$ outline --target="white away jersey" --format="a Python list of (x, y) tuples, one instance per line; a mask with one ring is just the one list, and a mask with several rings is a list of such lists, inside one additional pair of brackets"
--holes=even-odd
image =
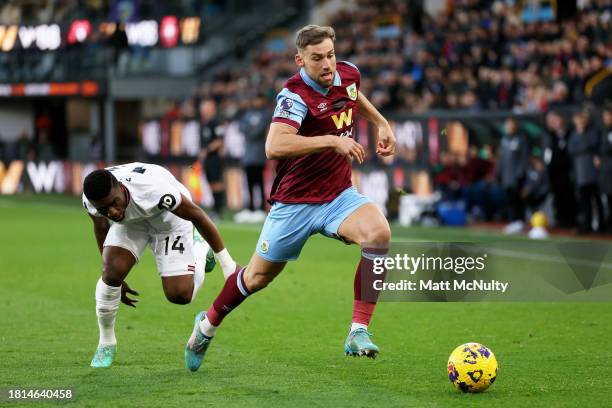
[[(106, 168), (128, 189), (128, 204), (125, 210), (125, 217), (117, 223), (122, 224), (144, 223), (158, 231), (168, 231), (173, 229), (177, 224), (185, 221), (171, 213), (181, 204), (181, 194), (191, 199), (191, 195), (185, 186), (180, 183), (170, 172), (161, 166), (144, 163), (135, 162)], [(99, 217), (103, 217), (83, 194), (83, 204), (89, 214)]]

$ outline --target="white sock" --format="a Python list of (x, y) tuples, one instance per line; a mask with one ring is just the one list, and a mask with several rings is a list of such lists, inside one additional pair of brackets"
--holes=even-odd
[(207, 317), (201, 321), (199, 322), (201, 332), (206, 336), (211, 338), (215, 336), (218, 326), (215, 326), (210, 323)]
[(358, 329), (362, 328), (366, 330), (368, 329), (368, 326), (364, 324), (358, 323), (354, 323), (354, 321), (351, 325), (350, 332), (352, 332)]
[(192, 301), (194, 300), (199, 290), (202, 286), (204, 282), (205, 278), (205, 269), (206, 257), (209, 247), (205, 240), (201, 242), (194, 242), (193, 248), (194, 252), (195, 271), (194, 274), (194, 289), (192, 295)]
[(113, 287), (105, 284), (101, 278), (97, 282), (95, 295), (96, 303), (96, 314), (98, 319), (99, 331), (100, 335), (99, 340), (99, 345), (114, 345), (117, 343), (114, 329), (116, 315), (118, 310), (121, 297), (121, 287)]
[(219, 252), (214, 254), (217, 261), (220, 265), (223, 271), (224, 277), (226, 279), (235, 272), (236, 266), (236, 262), (232, 258), (226, 248)]

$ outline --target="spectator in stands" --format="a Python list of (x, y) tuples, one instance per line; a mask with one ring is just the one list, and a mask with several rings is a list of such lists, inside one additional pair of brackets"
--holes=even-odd
[(554, 216), (556, 226), (564, 228), (575, 227), (576, 215), (575, 188), (572, 178), (572, 159), (568, 151), (569, 137), (569, 131), (561, 114), (555, 111), (549, 111), (546, 116), (546, 131), (543, 136), (544, 162), (547, 167), (547, 171), (550, 176), (551, 190), (553, 198)]
[(557, 81), (552, 86), (549, 104), (549, 107), (552, 108), (563, 106), (567, 106), (569, 102), (569, 91), (567, 85), (561, 81)]
[(607, 227), (609, 232), (612, 232), (612, 102), (608, 102), (604, 107), (602, 114), (603, 130), (601, 139), (600, 166), (600, 181), (602, 192), (606, 197), (608, 213)]
[[(420, 0), (355, 0), (357, 6), (343, 9), (333, 15), (329, 23), (337, 28), (338, 38), (336, 49), (339, 57), (355, 61), (363, 74), (362, 90), (370, 95), (372, 100), (387, 109), (421, 112), (439, 108), (460, 108), (473, 111), (481, 109), (520, 109), (537, 112), (569, 103), (581, 103), (585, 98), (585, 85), (599, 73), (612, 57), (612, 50), (609, 46), (611, 27), (609, 0), (578, 1), (579, 12), (563, 24), (551, 21), (538, 21), (527, 23), (521, 20), (521, 2), (481, 0), (434, 2), (442, 4), (437, 15), (425, 14)], [(114, 66), (117, 72), (150, 68), (157, 53), (148, 54), (149, 47), (128, 47), (124, 23), (131, 20), (119, 19), (118, 8), (99, 0), (83, 2), (44, 0), (21, 5), (13, 1), (0, 2), (0, 23), (4, 25), (19, 24), (28, 10), (35, 11), (41, 23), (55, 22), (66, 26), (76, 18), (89, 18), (92, 22), (108, 16), (117, 18), (117, 28), (108, 41), (110, 61), (105, 61), (104, 66)], [(289, 49), (272, 51), (264, 48), (251, 50), (240, 68), (232, 67), (206, 85), (222, 111), (226, 101), (239, 100), (248, 89), (275, 95), (284, 79), (294, 73)], [(26, 50), (13, 50), (0, 65), (0, 74), (12, 81), (22, 81), (45, 72), (47, 53), (35, 53), (34, 48)], [(163, 2), (155, 7), (147, 2), (136, 1), (141, 15), (148, 14), (147, 10), (203, 10), (206, 6), (198, 0), (185, 0), (167, 5)], [(52, 64), (55, 68), (48, 74), (61, 75), (65, 64)], [(84, 66), (98, 63), (92, 58), (82, 58)], [(94, 30), (88, 44), (92, 44), (98, 30)], [(87, 45), (79, 54), (92, 51)]]
[(204, 171), (212, 191), (214, 202), (214, 212), (210, 214), (214, 218), (218, 219), (222, 217), (222, 211), (224, 207), (224, 192), (225, 192), (223, 172), (224, 168), (223, 164), (224, 142), (223, 128), (217, 119), (217, 107), (216, 102), (212, 99), (206, 99), (200, 102), (200, 117), (201, 131), (199, 160), (203, 162)]
[(437, 191), (441, 192), (443, 201), (455, 201), (462, 198), (462, 189), (464, 182), (464, 170), (461, 165), (460, 158), (457, 154), (449, 152), (441, 152), (440, 157), (440, 167), (435, 171), (434, 180), (434, 185)]
[[(272, 112), (267, 105), (266, 97), (262, 94), (258, 94), (253, 101), (251, 106), (241, 118), (239, 126), (240, 132), (244, 134), (246, 143), (245, 153), (242, 161), (246, 174), (249, 192), (249, 210), (253, 213), (257, 211), (258, 215), (263, 215), (263, 211), (265, 207), (265, 197), (263, 175), (264, 167), (266, 162), (265, 143), (269, 122)], [(259, 206), (255, 205), (257, 196), (259, 199)]]
[(595, 204), (597, 211), (597, 217), (599, 228), (603, 228), (603, 207), (598, 185), (599, 179), (599, 175), (596, 166), (597, 157), (600, 151), (601, 146), (599, 137), (596, 130), (590, 124), (590, 114), (586, 109), (575, 113), (573, 117), (575, 129), (572, 133), (569, 142), (569, 152), (572, 157), (577, 189), (580, 214), (579, 226), (578, 233), (589, 233), (593, 231), (593, 223), (594, 219), (592, 209)]
[(521, 196), (527, 207), (530, 216), (541, 208), (539, 207), (544, 203), (549, 192), (549, 180), (545, 165), (542, 159), (542, 151), (538, 146), (532, 149), (524, 183), (521, 190)]
[(480, 220), (484, 219), (489, 220), (493, 217), (495, 193), (491, 184), (495, 171), (495, 166), (488, 156), (488, 152), (486, 148), (479, 149), (477, 146), (471, 145), (468, 151), (468, 160), (465, 169), (465, 187), (463, 188), (467, 212), (475, 219)]
[(465, 180), (464, 195), (466, 202), (466, 209), (473, 219), (486, 220), (492, 220), (495, 211), (499, 208), (502, 201), (503, 193), (493, 182), (495, 173), (495, 166), (489, 156), (489, 146), (485, 146), (481, 149), (473, 145), (469, 147), (468, 160), (465, 170)]
[[(408, 23), (414, 20), (413, 2), (397, 0), (357, 0), (357, 8), (341, 10), (329, 22), (336, 27), (338, 35), (336, 50), (340, 57), (354, 61), (363, 73), (362, 91), (386, 109), (419, 112), (442, 108), (476, 111), (480, 109), (517, 109), (534, 112), (544, 112), (547, 108), (580, 102), (585, 99), (584, 84), (602, 68), (603, 61), (612, 59), (612, 50), (609, 46), (610, 21), (604, 2), (585, 2), (580, 13), (565, 25), (554, 22), (521, 23), (519, 8), (508, 2), (475, 1), (451, 2), (436, 15), (419, 15), (419, 24), (426, 28), (423, 32)], [(293, 72), (290, 65), (270, 62), (285, 59), (283, 55), (292, 51), (272, 51), (265, 49), (252, 51), (244, 73), (235, 68), (228, 77), (215, 86), (214, 97), (235, 98), (247, 89), (269, 92), (280, 85), (274, 78), (290, 76)]]
[(114, 73), (122, 73), (125, 69), (124, 65), (125, 65), (126, 52), (128, 52), (130, 48), (129, 47), (125, 24), (117, 20), (115, 24), (115, 29), (112, 34), (108, 39), (108, 42), (111, 49), (111, 58), (112, 58), (110, 66)]
[(524, 182), (527, 170), (529, 154), (528, 138), (520, 132), (516, 120), (512, 118), (507, 118), (504, 125), (505, 133), (501, 140), (497, 165), (496, 172), (497, 177), (506, 194), (506, 216), (510, 223), (504, 228), (504, 232), (508, 234), (512, 234), (520, 232), (524, 226), (525, 211), (523, 201), (520, 195), (520, 191)]

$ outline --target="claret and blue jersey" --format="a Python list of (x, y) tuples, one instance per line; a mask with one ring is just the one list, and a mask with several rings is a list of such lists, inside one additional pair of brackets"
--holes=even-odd
[[(360, 73), (356, 66), (348, 62), (340, 61), (337, 65), (333, 84), (329, 89), (321, 86), (308, 76), (303, 68), (288, 80), (277, 97), (277, 103), (272, 122), (286, 124), (297, 129), (300, 136), (338, 135), (340, 137), (353, 137), (353, 124), (358, 112), (357, 98), (360, 85)], [(271, 202), (294, 203), (323, 203), (330, 202), (351, 185), (351, 165), (343, 156), (329, 150), (324, 152), (309, 154), (304, 156), (280, 160), (270, 198)]]
[[(274, 203), (263, 227), (257, 246), (259, 256), (271, 262), (281, 262), (297, 259), (305, 243), (312, 234), (321, 233), (329, 237), (339, 238), (338, 231), (343, 221), (358, 208), (369, 202), (368, 198), (357, 192), (351, 181), (351, 166), (345, 157), (329, 149), (323, 152), (279, 160), (276, 177), (272, 187), (271, 200)], [(286, 124), (295, 128), (300, 136), (336, 135), (340, 137), (353, 137), (353, 125), (357, 112), (357, 101), (361, 75), (355, 66), (347, 62), (338, 62), (333, 85), (328, 89), (322, 87), (309, 77), (303, 69), (288, 80), (277, 98), (277, 104), (272, 122)]]

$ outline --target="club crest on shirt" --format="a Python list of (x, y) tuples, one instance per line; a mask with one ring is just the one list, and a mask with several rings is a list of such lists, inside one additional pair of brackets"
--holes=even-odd
[(351, 100), (356, 100), (358, 95), (358, 93), (356, 83), (354, 83), (346, 87), (346, 90), (348, 95)]

